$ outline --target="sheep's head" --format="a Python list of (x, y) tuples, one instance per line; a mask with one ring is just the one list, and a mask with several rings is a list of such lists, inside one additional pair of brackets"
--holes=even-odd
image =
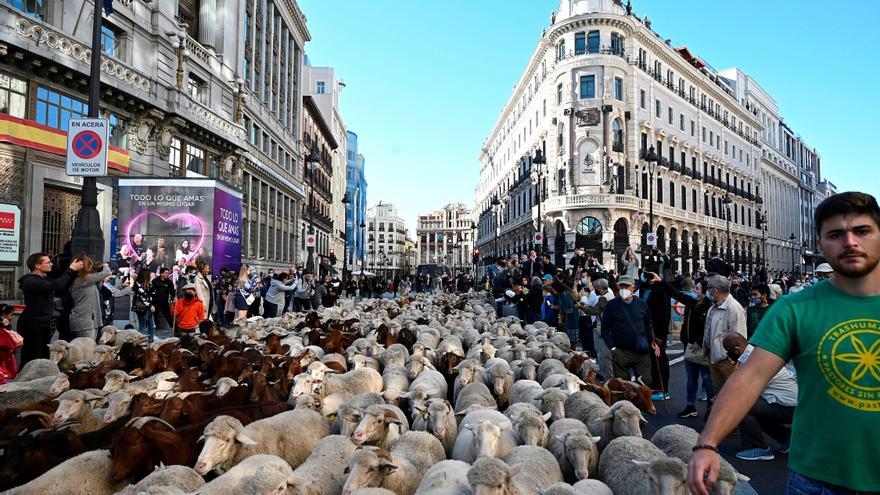
[(397, 468), (391, 456), (386, 450), (374, 447), (366, 447), (358, 450), (353, 454), (344, 472), (348, 477), (341, 493), (343, 495), (350, 495), (360, 488), (381, 486), (386, 476), (392, 474)]
[[(464, 386), (469, 384), (473, 382), (478, 368), (469, 361), (464, 361), (458, 365), (455, 369), (458, 373), (458, 379), (461, 385)], [(465, 363), (469, 363), (466, 366)]]
[(473, 490), (473, 495), (506, 495), (510, 493), (515, 493), (512, 483), (512, 478), (521, 471), (522, 465), (518, 464), (509, 467), (504, 462), (499, 459), (488, 457), (483, 457), (477, 459), (473, 464), (467, 474), (467, 479)]
[(50, 386), (49, 391), (49, 397), (56, 397), (66, 391), (70, 388), (70, 383), (69, 378), (66, 374), (62, 374), (57, 377)]
[(687, 466), (683, 461), (677, 458), (662, 458), (650, 462), (646, 461), (635, 460), (631, 461), (646, 470), (652, 489), (652, 494), (661, 495), (686, 495), (690, 493), (687, 486)]
[(115, 421), (129, 413), (131, 408), (132, 397), (125, 391), (121, 390), (111, 394), (108, 399), (108, 404), (102, 419), (104, 423), (111, 423)]
[(215, 385), (215, 394), (217, 397), (221, 397), (225, 395), (233, 388), (238, 386), (238, 382), (233, 379), (229, 377), (221, 377)]
[(425, 417), (428, 431), (438, 438), (444, 437), (446, 433), (446, 425), (455, 421), (455, 415), (452, 407), (450, 403), (444, 399), (429, 399), (425, 405), (418, 408), (418, 412)]
[(559, 439), (563, 442), (564, 447), (564, 451), (569, 464), (572, 466), (575, 476), (579, 480), (588, 479), (591, 465), (595, 465), (598, 461), (598, 450), (596, 445), (601, 439), (601, 437), (588, 435), (584, 432), (572, 432)]
[(564, 407), (567, 396), (562, 390), (555, 388), (551, 388), (542, 392), (538, 397), (542, 404), (541, 408), (542, 412), (550, 412), (553, 420), (556, 420), (565, 418), (565, 407)]
[(96, 346), (91, 359), (91, 364), (97, 366), (110, 363), (114, 360), (119, 349), (104, 344)]
[(294, 379), (294, 385), (290, 392), (290, 398), (294, 399), (305, 393), (318, 393), (323, 384), (323, 379), (316, 378), (306, 373), (298, 374)]
[(112, 393), (126, 388), (131, 377), (125, 372), (121, 370), (110, 370), (105, 376), (105, 384), (101, 391), (108, 393)]
[(177, 383), (179, 377), (174, 371), (165, 371), (155, 375), (151, 378), (155, 379), (156, 387), (156, 392), (168, 392), (173, 390)]
[(69, 343), (63, 340), (59, 340), (48, 345), (50, 356), (51, 361), (57, 364), (61, 362), (69, 353)]
[(538, 366), (537, 362), (533, 359), (529, 358), (524, 358), (520, 364), (520, 371), (521, 379), (526, 380), (537, 380), (537, 372)]
[(423, 387), (419, 386), (415, 388), (400, 394), (400, 398), (408, 399), (413, 410), (424, 405), (427, 401), (429, 399), (440, 394), (440, 390), (436, 388), (427, 389)]
[(293, 475), (293, 471), (287, 463), (268, 463), (260, 466), (253, 475), (246, 479), (243, 484), (242, 491), (246, 493), (265, 495), (284, 495), (287, 491), (288, 485), (294, 484)]
[(372, 406), (364, 412), (357, 426), (351, 435), (352, 442), (357, 445), (382, 443), (388, 434), (389, 428), (398, 427), (403, 423), (394, 411), (380, 407)]
[(425, 356), (417, 355), (412, 355), (406, 365), (409, 372), (409, 378), (414, 379), (425, 369), (433, 369), (434, 367), (430, 362)]
[(612, 405), (602, 418), (606, 423), (606, 432), (612, 432), (614, 438), (624, 436), (631, 436), (642, 437), (641, 425), (648, 423), (637, 408), (628, 401), (621, 401)]
[(257, 443), (246, 434), (240, 421), (230, 416), (220, 415), (205, 427), (203, 435), (204, 445), (199, 455), (194, 469), (199, 475), (204, 475), (216, 468), (220, 468), (236, 454), (240, 444), (247, 445), (253, 445)]
[(327, 372), (332, 373), (333, 371), (332, 369), (326, 366), (326, 364), (320, 361), (312, 361), (308, 366), (306, 371), (311, 377), (319, 379), (324, 379)]
[(502, 429), (497, 425), (488, 421), (479, 421), (471, 427), (474, 436), (473, 445), (477, 457), (496, 457), (498, 453), (501, 442), (501, 437)]
[(513, 377), (513, 373), (506, 363), (497, 363), (489, 368), (488, 372), (491, 377), (494, 393), (499, 397), (503, 396), (507, 391), (506, 389), (509, 385)]
[(109, 325), (102, 328), (101, 332), (101, 336), (99, 340), (99, 344), (103, 345), (108, 344), (115, 341), (116, 335), (119, 330), (115, 326)]
[(372, 359), (364, 355), (359, 354), (352, 357), (351, 361), (351, 365), (353, 370), (369, 367), (372, 362)]
[(518, 435), (523, 445), (546, 447), (547, 440), (549, 432), (546, 422), (552, 416), (549, 412), (542, 416), (531, 414), (527, 414), (511, 418), (514, 424), (514, 429)]
[(323, 399), (320, 395), (309, 393), (303, 394), (296, 398), (295, 407), (297, 409), (310, 409), (314, 411), (321, 412), (323, 407)]
[(738, 472), (727, 462), (722, 462), (716, 483), (710, 488), (710, 495), (733, 495), (735, 486), (740, 482), (748, 482), (750, 478)]
[(88, 401), (99, 398), (100, 397), (81, 390), (69, 390), (59, 395), (58, 400), (59, 405), (53, 416), (55, 423), (60, 423), (72, 418), (80, 416), (86, 408), (89, 408)]
[(556, 346), (551, 342), (545, 342), (540, 345), (540, 353), (541, 357), (545, 359), (549, 359), (553, 358), (556, 350)]

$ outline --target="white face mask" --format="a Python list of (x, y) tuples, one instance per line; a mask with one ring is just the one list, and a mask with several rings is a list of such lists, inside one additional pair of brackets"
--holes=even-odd
[(620, 298), (626, 300), (632, 297), (632, 291), (628, 289), (621, 289), (620, 288), (619, 293)]

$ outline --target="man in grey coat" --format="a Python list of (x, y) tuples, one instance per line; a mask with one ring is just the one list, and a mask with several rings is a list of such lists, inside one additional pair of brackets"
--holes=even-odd
[(73, 304), (71, 310), (69, 319), (70, 325), (70, 331), (78, 337), (88, 337), (94, 339), (98, 329), (103, 326), (101, 307), (101, 298), (98, 284), (111, 274), (108, 264), (104, 263), (100, 272), (96, 273), (90, 273), (93, 265), (92, 261), (86, 258), (84, 266), (78, 273), (71, 284), (70, 293)]

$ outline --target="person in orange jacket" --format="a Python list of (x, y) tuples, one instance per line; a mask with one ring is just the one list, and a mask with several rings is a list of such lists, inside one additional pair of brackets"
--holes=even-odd
[(196, 296), (196, 288), (194, 284), (188, 283), (183, 288), (183, 298), (177, 300), (173, 310), (174, 326), (174, 335), (183, 332), (189, 333), (197, 330), (200, 323), (206, 318), (204, 305)]

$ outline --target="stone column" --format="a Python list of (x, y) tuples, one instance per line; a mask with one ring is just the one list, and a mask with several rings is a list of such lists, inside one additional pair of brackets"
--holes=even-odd
[(199, 19), (199, 43), (206, 47), (213, 49), (215, 44), (216, 32), (216, 0), (200, 0)]

